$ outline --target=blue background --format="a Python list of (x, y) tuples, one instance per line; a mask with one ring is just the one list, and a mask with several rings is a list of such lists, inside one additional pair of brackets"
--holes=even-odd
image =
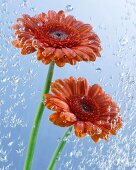
[[(97, 145), (88, 137), (78, 140), (73, 133), (69, 140), (57, 165), (57, 170), (117, 170), (136, 170), (136, 129), (135, 125), (136, 117), (136, 68), (136, 4), (135, 0), (69, 0), (65, 1), (57, 0), (56, 1), (50, 0), (32, 1), (34, 0), (0, 0), (1, 4), (0, 9), (0, 170), (23, 170), (23, 165), (25, 158), (29, 136), (32, 125), (46, 77), (48, 66), (36, 60), (35, 53), (24, 57), (19, 53), (21, 52), (10, 44), (13, 39), (13, 30), (11, 30), (11, 25), (16, 22), (16, 18), (20, 17), (24, 12), (33, 15), (43, 12), (46, 12), (51, 9), (57, 11), (62, 9), (65, 10), (67, 5), (71, 5), (67, 13), (75, 16), (76, 18), (92, 25), (95, 31), (101, 39), (103, 48), (102, 57), (97, 59), (95, 63), (79, 63), (75, 66), (67, 65), (62, 68), (56, 66), (53, 80), (60, 78), (66, 78), (72, 75), (78, 77), (82, 76), (87, 78), (90, 84), (99, 83), (117, 102), (121, 109), (121, 114), (123, 118), (123, 127), (116, 136), (112, 136), (109, 142), (100, 140)], [(66, 128), (61, 128), (53, 125), (48, 119), (51, 111), (45, 109), (40, 128), (32, 170), (45, 170), (60, 139), (66, 131)]]

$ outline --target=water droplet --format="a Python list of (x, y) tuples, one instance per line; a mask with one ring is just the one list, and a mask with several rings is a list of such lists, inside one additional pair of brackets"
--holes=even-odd
[(43, 24), (42, 22), (38, 22), (37, 24), (40, 28)]
[(65, 12), (69, 12), (73, 11), (73, 7), (71, 5), (67, 5), (65, 8)]
[(99, 67), (95, 69), (97, 70), (95, 71), (99, 71), (99, 72), (103, 70)]
[(4, 100), (0, 100), (0, 106), (4, 104)]
[(12, 146), (14, 142), (12, 141), (13, 142), (9, 142), (8, 145), (10, 148)]
[(124, 37), (120, 39), (119, 42), (121, 46), (125, 46), (128, 42), (128, 39), (125, 37)]

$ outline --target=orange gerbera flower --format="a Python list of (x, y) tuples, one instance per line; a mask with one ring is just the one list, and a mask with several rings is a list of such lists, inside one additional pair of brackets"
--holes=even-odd
[(54, 94), (46, 94), (45, 96), (46, 100), (44, 104), (48, 108), (55, 111), (56, 112), (52, 114), (49, 119), (56, 125), (63, 127), (74, 125), (74, 127), (75, 133), (77, 137), (83, 137), (87, 134), (89, 134), (94, 141), (98, 142), (99, 138), (103, 139), (108, 140), (110, 134), (111, 135), (115, 135), (117, 130), (121, 128), (122, 126), (122, 122), (121, 118), (119, 114), (120, 109), (110, 96), (106, 94), (103, 90), (98, 84), (94, 84), (93, 86), (89, 86), (87, 80), (84, 78), (79, 78), (77, 79), (73, 77), (68, 78), (70, 79), (65, 79), (63, 80), (59, 79), (57, 80), (51, 85), (51, 89)]
[(52, 61), (55, 61), (56, 64), (61, 67), (65, 65), (65, 63), (69, 63), (73, 65), (78, 61), (95, 61), (96, 57), (100, 55), (101, 47), (99, 38), (93, 31), (91, 26), (80, 21), (77, 21), (72, 15), (67, 16), (66, 17), (64, 11), (60, 11), (57, 13), (54, 11), (49, 11), (48, 14), (42, 13), (38, 15), (31, 17), (25, 13), (22, 18), (17, 19), (18, 24), (12, 26), (16, 30), (15, 35), (17, 39), (11, 43), (16, 47), (22, 48), (21, 54), (26, 55), (37, 51), (37, 59), (42, 61), (44, 64), (48, 64)]

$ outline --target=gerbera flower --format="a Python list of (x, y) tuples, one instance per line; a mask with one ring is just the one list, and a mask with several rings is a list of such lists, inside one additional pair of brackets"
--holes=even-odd
[(65, 63), (69, 63), (73, 65), (78, 61), (95, 61), (96, 57), (100, 55), (101, 48), (100, 41), (97, 35), (93, 31), (91, 26), (75, 19), (72, 15), (67, 16), (66, 17), (64, 11), (60, 11), (57, 13), (54, 11), (49, 11), (48, 14), (42, 13), (38, 15), (32, 17), (26, 14), (24, 14), (22, 18), (17, 19), (18, 24), (12, 26), (16, 30), (15, 35), (17, 39), (11, 43), (16, 47), (21, 48), (21, 54), (26, 55), (37, 51), (37, 59), (42, 61), (45, 64), (49, 64), (53, 60), (57, 65), (61, 67), (65, 65)]
[(120, 110), (116, 103), (114, 102), (110, 96), (106, 94), (102, 88), (97, 84), (92, 85), (94, 86), (89, 86), (87, 80), (84, 78), (79, 78), (77, 79), (73, 77), (68, 78), (70, 79), (65, 79), (63, 80), (59, 79), (52, 83), (51, 88), (53, 94), (46, 94), (45, 97), (45, 103), (44, 103), (47, 108), (52, 110), (56, 112), (50, 116), (49, 120), (55, 124), (56, 125), (63, 127), (74, 125), (74, 127), (75, 133), (77, 137), (83, 137), (87, 134), (89, 134), (94, 141), (98, 142), (99, 138), (106, 140), (108, 140), (110, 134), (111, 135), (115, 135), (118, 129), (120, 129), (122, 125), (122, 121), (120, 116), (119, 113)]

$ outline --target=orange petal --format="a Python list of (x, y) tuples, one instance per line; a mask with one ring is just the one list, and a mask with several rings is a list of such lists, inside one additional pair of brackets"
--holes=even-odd
[(85, 136), (86, 135), (84, 122), (80, 121), (79, 121), (75, 123), (74, 122), (74, 127), (76, 136), (81, 138)]
[(102, 90), (102, 88), (97, 84), (95, 84), (91, 87), (90, 88), (88, 94), (91, 98), (94, 98), (101, 94)]
[(56, 60), (58, 60), (64, 56), (64, 54), (61, 49), (55, 49), (54, 56), (53, 58)]
[(12, 26), (12, 29), (17, 30), (21, 29), (19, 28), (21, 27), (17, 24), (16, 24)]
[(46, 107), (52, 110), (58, 110), (59, 109), (60, 110), (69, 111), (69, 107), (67, 103), (58, 98), (53, 95), (49, 94), (46, 94), (45, 97), (46, 101), (45, 102)]
[(23, 17), (25, 22), (24, 22), (28, 29), (30, 29), (34, 31), (35, 31), (35, 29), (39, 30), (39, 27), (37, 22), (34, 17), (30, 17), (28, 14), (23, 14)]
[(30, 46), (24, 46), (21, 51), (21, 54), (24, 55), (32, 53), (36, 51), (36, 49), (34, 47)]
[(73, 95), (76, 95), (77, 93), (77, 79), (71, 76), (69, 79), (68, 83), (69, 85), (70, 88), (71, 86), (71, 91)]
[(42, 53), (42, 55), (46, 57), (54, 53), (55, 49), (56, 48), (48, 47), (47, 48), (46, 47)]
[(42, 50), (38, 49), (38, 51), (36, 55), (37, 55), (37, 59), (40, 60), (44, 57), (42, 54), (43, 50), (41, 49)]
[(60, 98), (62, 98), (65, 102), (66, 96), (66, 95), (57, 89), (56, 88), (52, 88), (52, 92), (57, 96)]
[(66, 80), (61, 80), (59, 79), (57, 80), (53, 83), (52, 83), (51, 87), (52, 91), (56, 89), (60, 91), (60, 93), (62, 93), (65, 97), (66, 98), (71, 96), (72, 94), (71, 87), (70, 89), (71, 86), (66, 82), (67, 78)]
[(68, 25), (72, 25), (77, 22), (75, 22), (76, 20), (73, 16), (69, 15), (68, 15), (65, 19), (65, 23)]
[(95, 125), (88, 121), (89, 122), (85, 122), (85, 128), (87, 132), (90, 136), (94, 136), (93, 135), (101, 133), (102, 130), (99, 128), (101, 127), (99, 127), (96, 125)]
[(79, 49), (79, 50), (84, 53), (88, 55), (89, 56), (89, 60), (94, 61), (96, 60), (96, 55), (91, 48), (84, 46), (86, 47), (82, 46), (84, 47), (81, 46), (77, 48)]
[(58, 21), (63, 22), (65, 18), (65, 14), (63, 10), (62, 10), (58, 12), (57, 15)]
[(69, 122), (74, 122), (78, 119), (76, 117), (73, 113), (67, 112), (61, 112), (60, 117), (64, 120), (68, 121)]
[(47, 64), (51, 63), (52, 60), (49, 58), (42, 58), (42, 62), (43, 64)]
[(55, 62), (57, 66), (62, 67), (65, 65), (65, 61), (62, 59), (63, 60), (59, 59), (61, 60), (56, 60)]
[(35, 16), (36, 18), (37, 20), (37, 18), (44, 23), (46, 21), (47, 17), (47, 15), (46, 14), (42, 12), (42, 13)]
[(12, 45), (18, 48), (22, 48), (24, 46), (17, 40), (13, 41), (12, 40)]
[(56, 12), (51, 10), (49, 10), (48, 13), (48, 19), (51, 20), (56, 20)]
[(99, 135), (96, 134), (96, 135), (91, 136), (91, 137), (96, 144), (99, 140)]
[(90, 24), (84, 24), (80, 25), (77, 29), (79, 31), (83, 33), (88, 32), (90, 32), (92, 30), (92, 26), (91, 28)]
[(100, 104), (107, 103), (105, 102), (110, 102), (111, 101), (111, 97), (110, 96), (106, 94), (101, 94), (103, 95), (100, 95), (96, 97), (95, 98), (96, 102)]
[(65, 54), (68, 59), (74, 58), (76, 55), (76, 53), (72, 50), (68, 48), (62, 48), (63, 53)]
[(109, 134), (105, 133), (107, 132), (102, 132), (99, 136), (100, 138), (108, 141), (109, 139)]
[(110, 132), (112, 135), (116, 135), (116, 129), (111, 129)]
[(77, 30), (80, 26), (81, 28), (81, 25), (85, 24), (84, 23), (80, 21), (77, 21), (73, 23), (73, 25)]
[(69, 63), (72, 65), (75, 65), (77, 60), (75, 58), (73, 59), (69, 59)]
[(78, 56), (82, 58), (82, 61), (90, 61), (90, 57), (85, 53), (81, 51), (77, 48), (73, 48), (73, 49)]
[(52, 114), (51, 114), (49, 118), (50, 121), (54, 123), (54, 124), (58, 126), (63, 127), (71, 126), (73, 124), (70, 122), (65, 121), (60, 117), (60, 113), (56, 112)]
[(89, 86), (87, 80), (83, 78), (81, 78), (81, 77), (77, 79), (77, 95), (86, 96), (88, 93)]

